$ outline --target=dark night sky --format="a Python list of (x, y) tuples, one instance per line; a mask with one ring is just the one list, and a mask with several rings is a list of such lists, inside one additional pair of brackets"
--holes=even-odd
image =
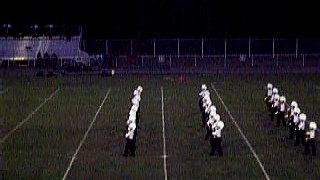
[(318, 28), (319, 14), (314, 3), (304, 4), (293, 1), (257, 0), (175, 0), (93, 0), (82, 2), (74, 0), (70, 0), (66, 2), (63, 0), (31, 0), (22, 2), (10, 1), (4, 11), (0, 11), (0, 23), (8, 23), (24, 25), (37, 23), (42, 24), (52, 23), (57, 24), (66, 24), (83, 25), (84, 29), (84, 33), (88, 36), (118, 38), (133, 37), (137, 38), (152, 37), (252, 37), (320, 37), (320, 28)]

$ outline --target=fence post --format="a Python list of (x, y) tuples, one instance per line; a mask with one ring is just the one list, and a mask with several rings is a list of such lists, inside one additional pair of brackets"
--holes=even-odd
[(110, 54), (109, 53), (109, 51), (108, 48), (109, 50), (108, 45), (108, 39), (106, 39), (106, 55)]
[(273, 53), (273, 60), (275, 57), (275, 42), (273, 37), (272, 43), (273, 47), (272, 45), (273, 48), (272, 53), (273, 51), (272, 55)]
[[(6, 36), (6, 46), (5, 44), (6, 49), (4, 50), (8, 51), (8, 40)], [(9, 70), (10, 66), (9, 64), (10, 62), (10, 58), (9, 56), (7, 62), (8, 60), (7, 64), (8, 63), (7, 67)], [(8, 32), (8, 30), (6, 31)], [(9, 33), (7, 33), (7, 34), (8, 34)]]
[(248, 53), (250, 59), (251, 56), (251, 39), (249, 38), (248, 49)]
[(154, 59), (156, 55), (156, 47), (155, 38), (153, 41), (153, 49)]
[(194, 59), (194, 64), (196, 68), (197, 66), (197, 59), (195, 54)]
[(204, 51), (204, 41), (202, 37), (201, 44), (201, 56), (203, 59)]
[(279, 65), (279, 55), (277, 53), (276, 64), (278, 68)]
[(225, 37), (225, 41), (224, 46), (225, 44), (225, 47), (224, 51), (225, 49), (224, 58), (224, 66), (225, 68), (227, 64), (226, 60), (227, 62), (227, 42)]
[(140, 56), (142, 57), (142, 69), (144, 66), (144, 56)]
[(131, 49), (130, 50), (132, 56), (133, 53), (133, 42), (131, 38), (130, 43), (130, 47)]
[[(253, 54), (251, 57), (251, 64), (253, 68), (254, 65)], [(250, 59), (250, 56), (249, 57)]]
[(298, 38), (296, 38), (296, 60), (298, 57)]
[(177, 51), (178, 55), (178, 59), (180, 56), (180, 40), (178, 38), (177, 44), (177, 46), (178, 50), (177, 48), (178, 53)]
[(305, 66), (305, 55), (303, 53), (303, 57), (302, 59), (303, 61), (302, 62), (304, 68)]
[[(10, 69), (10, 59), (13, 58), (14, 58), (15, 48), (11, 57), (8, 57), (8, 69)], [(7, 48), (6, 46), (7, 50), (9, 49), (8, 46), (8, 41), (6, 38), (6, 44)]]
[(115, 61), (116, 59), (115, 66), (116, 64), (116, 69), (118, 69), (118, 57), (116, 57)]
[(170, 69), (171, 67), (171, 62), (172, 64), (171, 60), (171, 56), (170, 54), (169, 63)]

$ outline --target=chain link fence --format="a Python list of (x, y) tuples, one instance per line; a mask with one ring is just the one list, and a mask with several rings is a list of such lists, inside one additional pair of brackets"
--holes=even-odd
[[(70, 39), (51, 39), (45, 40), (33, 39), (0, 39), (0, 58), (3, 68), (17, 67), (17, 64), (25, 64), (31, 68), (40, 63), (38, 53), (42, 52), (42, 62), (48, 66), (49, 62), (55, 66), (63, 67), (80, 65), (92, 70), (110, 69), (154, 71), (173, 70), (199, 71), (220, 68), (274, 68), (278, 67), (287, 68), (320, 68), (319, 58), (320, 56), (320, 39), (250, 39), (97, 39)], [(51, 45), (49, 56), (44, 57), (46, 45), (46, 43)]]

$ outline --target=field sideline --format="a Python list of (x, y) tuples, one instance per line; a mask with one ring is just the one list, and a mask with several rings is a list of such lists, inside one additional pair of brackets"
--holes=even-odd
[[(270, 82), (279, 88), (279, 93), (286, 96), (288, 101), (296, 100), (307, 115), (307, 121), (314, 120), (320, 126), (320, 74), (261, 74), (229, 75), (217, 74), (215, 75), (186, 75), (181, 78), (174, 75), (124, 75), (112, 77), (88, 76), (68, 76), (48, 79), (30, 76), (18, 76), (10, 75), (2, 78), (8, 91), (0, 96), (0, 114), (3, 119), (2, 130), (0, 135), (2, 154), (1, 175), (6, 179), (64, 179), (269, 179), (320, 179), (319, 144), (317, 157), (303, 155), (303, 147), (293, 147), (293, 141), (288, 139), (288, 130), (283, 127), (277, 127), (269, 122), (269, 117), (263, 101), (266, 83)], [(209, 87), (212, 101), (225, 124), (222, 144), (224, 152), (224, 157), (209, 157), (210, 145), (204, 138), (206, 131), (201, 126), (201, 115), (198, 108), (198, 93), (203, 82)], [(137, 156), (133, 158), (122, 158), (125, 144), (124, 135), (125, 125), (133, 89), (142, 84), (144, 90), (141, 97), (141, 117), (138, 129), (137, 146)]]

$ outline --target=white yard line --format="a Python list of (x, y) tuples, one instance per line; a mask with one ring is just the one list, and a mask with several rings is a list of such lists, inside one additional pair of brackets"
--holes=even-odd
[(166, 148), (165, 133), (165, 123), (164, 108), (164, 96), (163, 87), (161, 87), (161, 91), (162, 103), (162, 123), (163, 129), (162, 127), (163, 135), (163, 154), (162, 158), (163, 156), (164, 170), (165, 180), (167, 180), (167, 168), (166, 161), (167, 157)]
[(17, 130), (25, 123), (30, 120), (33, 115), (38, 111), (51, 99), (59, 92), (60, 88), (57, 89), (47, 98), (35, 109), (22, 121), (14, 128), (10, 131), (1, 139), (1, 143), (2, 143), (7, 140), (10, 136), (11, 135)]
[(266, 179), (269, 180), (270, 180), (270, 178), (258, 156), (250, 143), (246, 137), (243, 132), (240, 128), (238, 124), (235, 120), (221, 97), (212, 82), (211, 85), (217, 96), (227, 112), (234, 124), (237, 128), (239, 132), (249, 148), (259, 165), (264, 174)]
[(110, 87), (106, 94), (104, 98), (95, 115), (93, 118), (93, 119), (84, 135), (81, 141), (80, 142), (80, 143), (72, 157), (72, 158), (65, 173), (64, 174), (63, 178), (61, 179), (65, 180), (66, 179), (69, 172), (73, 164), (73, 163), (75, 160), (78, 153), (86, 139), (92, 127), (95, 122), (97, 117), (103, 106), (110, 93), (111, 89)]

